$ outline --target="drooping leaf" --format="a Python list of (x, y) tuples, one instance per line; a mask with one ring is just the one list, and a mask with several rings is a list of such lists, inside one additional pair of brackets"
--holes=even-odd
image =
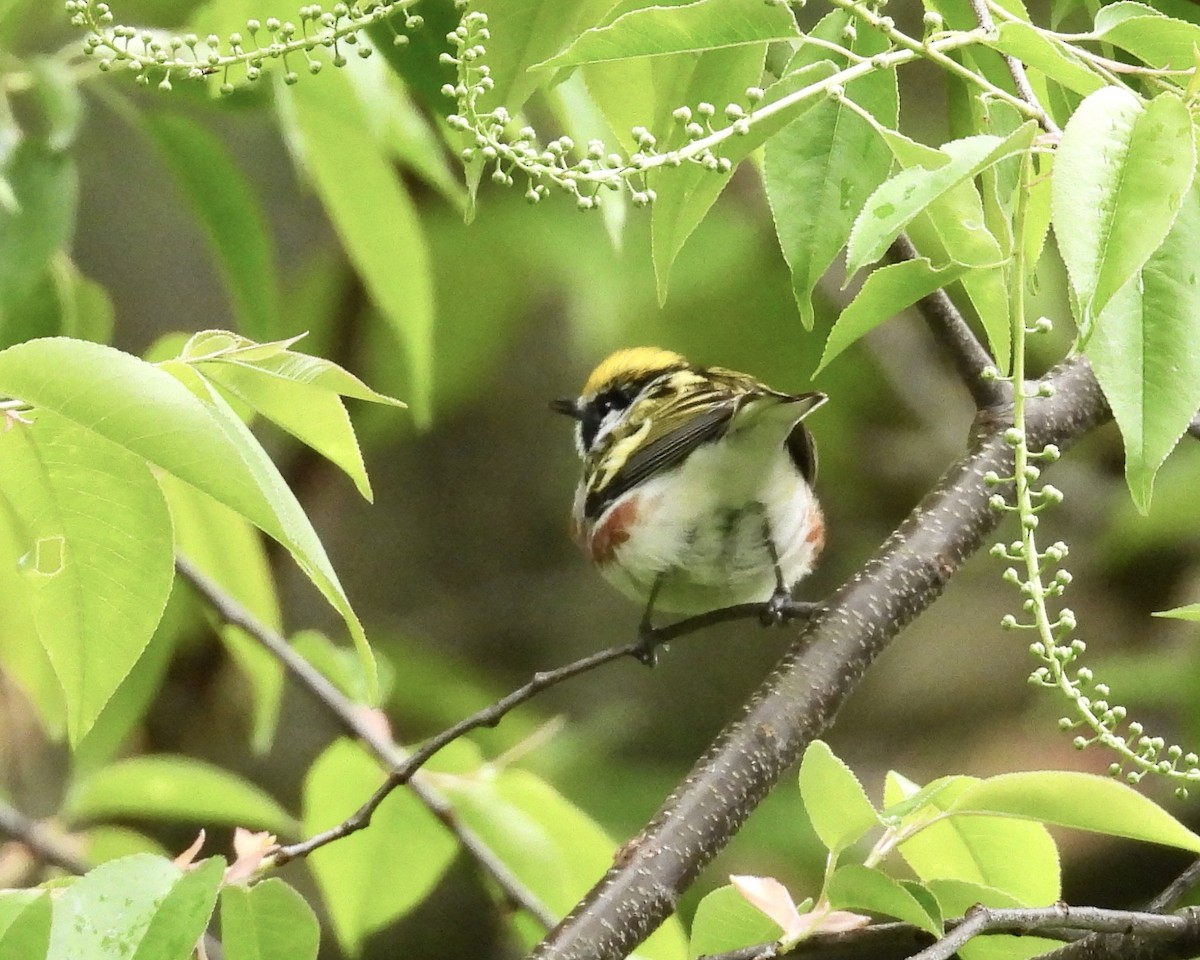
[(881, 323), (930, 294), (959, 278), (967, 268), (963, 265), (952, 264), (940, 269), (933, 267), (928, 258), (918, 258), (877, 268), (867, 278), (859, 292), (841, 313), (829, 334), (823, 355), (814, 375), (824, 369), (833, 359)]
[[(174, 520), (176, 552), (206, 575), (269, 629), (281, 631), (282, 619), (272, 574), (262, 537), (245, 517), (209, 496), (168, 474), (158, 478)], [(283, 689), (283, 668), (277, 658), (239, 627), (222, 623), (214, 624), (234, 660), (249, 681), (253, 694), (252, 746), (260, 753), (268, 749), (275, 731)]]
[(1118, 291), (1096, 319), (1095, 330), (1085, 349), (1120, 428), (1125, 448), (1125, 476), (1133, 501), (1143, 514), (1149, 511), (1156, 472), (1181, 438), (1200, 405), (1200, 276), (1195, 253), (1200, 242), (1200, 186), (1191, 185), (1170, 232), (1134, 278)]
[[(431, 410), (434, 297), (427, 246), (413, 201), (396, 175), (389, 156), (371, 135), (353, 88), (340, 71), (332, 71), (318, 83), (305, 83), (286, 88), (283, 98), (285, 127), (288, 137), (373, 300), (403, 348), (411, 385), (409, 393), (418, 422), (428, 422)], [(346, 156), (354, 156), (352, 168), (345, 165)]]
[(1121, 288), (1136, 274), (1170, 231), (1192, 179), (1196, 158), (1190, 115), (1180, 98), (1164, 93), (1145, 105), (1125, 88), (1106, 87), (1086, 98), (1067, 124), (1054, 162), (1052, 188), (1052, 217), (1055, 234), (1080, 310), (1080, 339), (1087, 342), (1096, 319)]
[(19, 398), (38, 408), (51, 411), (189, 483), (232, 508), (288, 548), (298, 565), (344, 618), (371, 676), (374, 662), (364, 634), (310, 521), (257, 441), (224, 401), (183, 363), (166, 364), (189, 383), (185, 386), (163, 369), (111, 348), (64, 337), (25, 342), (0, 352), (0, 394)]
[(762, 45), (775, 40), (791, 40), (800, 36), (794, 19), (787, 5), (766, 4), (756, 0), (697, 0), (683, 5), (643, 7), (624, 13), (605, 25), (587, 30), (555, 56), (534, 65), (533, 69), (551, 69), (589, 63), (677, 53), (692, 53), (743, 45)]
[(0, 339), (4, 339), (2, 331), (12, 320), (12, 314), (30, 293), (42, 275), (53, 254), (67, 242), (73, 225), (78, 191), (78, 178), (73, 160), (69, 154), (63, 153), (34, 138), (26, 138), (18, 143), (0, 162), (0, 182), (6, 183), (12, 194), (8, 203), (0, 203)]
[[(554, 913), (563, 916), (611, 863), (616, 845), (593, 820), (542, 779), (524, 770), (508, 768), (493, 774), (485, 770), (471, 776), (447, 777), (440, 785), (464, 823), (480, 836), (533, 894)], [(678, 919), (671, 918), (637, 949), (636, 956), (652, 960), (681, 960), (686, 954), (686, 943)]]
[(0, 473), (0, 491), (17, 520), (20, 556), (16, 560), (39, 642), (47, 654), (64, 692), (70, 740), (78, 743), (142, 653), (164, 611), (173, 580), (172, 523), (156, 481), (143, 460), (125, 448), (46, 408), (29, 415), (34, 422), (0, 434), (4, 468)]
[[(671, 267), (687, 239), (704, 218), (730, 179), (730, 174), (686, 162), (682, 167), (663, 170), (652, 181), (657, 194), (651, 213), (653, 255), (660, 303), (665, 300)], [(802, 111), (812, 108), (818, 100), (802, 95), (835, 71), (830, 61), (821, 61), (780, 79), (767, 90), (762, 106), (788, 101), (788, 107), (751, 126), (748, 135), (735, 135), (721, 144), (718, 153), (734, 167)], [(742, 100), (746, 86), (757, 82), (762, 69), (762, 51), (751, 48), (732, 48), (702, 54), (679, 102), (696, 104), (702, 100), (717, 103)], [(683, 146), (687, 137), (676, 126), (666, 144), (667, 149)]]
[[(780, 245), (791, 271), (793, 288), (804, 327), (810, 330), (814, 320), (811, 293), (849, 237), (855, 217), (870, 194), (881, 184), (891, 170), (892, 152), (873, 127), (841, 99), (828, 98), (803, 112), (765, 144), (764, 179)], [(886, 126), (895, 126), (898, 113), (898, 93), (894, 71), (876, 71), (848, 83), (844, 94)], [(871, 56), (886, 47), (886, 40), (877, 31), (859, 31), (851, 45), (860, 56)]]
[[(847, 253), (847, 272), (852, 275), (864, 266), (879, 259), (894, 239), (912, 219), (953, 188), (973, 178), (991, 165), (1027, 150), (1037, 131), (1036, 124), (1028, 122), (1006, 138), (980, 135), (944, 144), (938, 152), (942, 156), (930, 158), (897, 174), (882, 184), (866, 202), (850, 234)], [(984, 225), (980, 221), (973, 229), (982, 230)], [(964, 228), (972, 230), (972, 224), (963, 224)]]

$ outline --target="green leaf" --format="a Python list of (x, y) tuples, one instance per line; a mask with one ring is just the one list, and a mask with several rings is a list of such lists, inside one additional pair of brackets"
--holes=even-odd
[[(905, 827), (928, 823), (899, 846), (900, 853), (919, 878), (927, 883), (936, 879), (957, 879), (994, 887), (1028, 906), (1052, 903), (1060, 896), (1058, 852), (1053, 840), (1043, 824), (998, 816), (956, 816), (929, 822), (941, 812), (954, 808), (958, 797), (976, 785), (976, 778), (960, 777), (940, 788), (935, 795), (925, 797), (921, 807), (903, 821)], [(1022, 850), (1021, 858), (1011, 856), (1014, 849)]]
[(37, 635), (63, 688), (71, 743), (78, 743), (142, 653), (164, 611), (173, 578), (171, 519), (156, 481), (143, 460), (117, 444), (45, 408), (30, 415), (34, 422), (0, 434), (0, 453), (5, 467), (0, 473), (0, 491), (16, 519), (21, 555), (17, 560)]
[(336, 394), (311, 385), (276, 376), (253, 365), (230, 362), (215, 362), (199, 365), (205, 376), (227, 390), (260, 414), (278, 425), (340, 468), (352, 479), (360, 494), (369, 502), (374, 499), (355, 433), (345, 406)]
[(220, 823), (295, 835), (298, 826), (294, 818), (261, 789), (233, 773), (189, 757), (165, 755), (147, 755), (122, 760), (96, 771), (69, 791), (63, 813), (75, 822), (125, 818), (140, 819), (183, 820), (203, 824)]
[(279, 878), (271, 877), (251, 887), (227, 886), (222, 889), (220, 899), (221, 933), (222, 947), (226, 960), (315, 960), (319, 950), (320, 930), (317, 919), (310, 906), (296, 890)]
[(25, 138), (0, 160), (0, 185), (6, 182), (11, 191), (9, 202), (0, 202), (0, 334), (13, 321), (14, 313), (33, 289), (56, 251), (66, 244), (72, 232), (78, 193), (78, 179), (73, 159), (32, 138)]
[(1196, 263), (1196, 252), (1200, 247), (1200, 185), (1195, 184), (1188, 190), (1171, 231), (1135, 277), (1119, 290), (1096, 319), (1095, 329), (1085, 349), (1122, 433), (1125, 450), (1125, 476), (1133, 501), (1144, 515), (1150, 507), (1155, 475), (1188, 426), (1200, 405), (1200, 275)]
[(221, 857), (210, 858), (185, 874), (169, 860), (147, 854), (138, 854), (98, 866), (61, 892), (54, 904), (48, 960), (181, 960), (190, 957), (210, 918), (225, 864)]
[(51, 925), (51, 897), (47, 891), (35, 890), (9, 890), (0, 892), (0, 960), (39, 960), (46, 955), (49, 946)]
[[(652, 249), (660, 304), (665, 301), (670, 270), (684, 243), (707, 214), (732, 176), (686, 162), (679, 168), (662, 170), (652, 182), (658, 194), (651, 211)], [(758, 82), (762, 69), (762, 51), (756, 48), (733, 48), (704, 53), (694, 60), (695, 68), (681, 94), (672, 103), (682, 103), (742, 101), (746, 86)], [(798, 100), (776, 114), (753, 125), (747, 135), (735, 135), (721, 144), (718, 152), (735, 166), (802, 111), (809, 109), (818, 101), (811, 97)], [(760, 106), (772, 104), (818, 83), (836, 71), (830, 61), (822, 61), (782, 78), (769, 88)], [(686, 137), (676, 124), (667, 141), (666, 149), (676, 149), (686, 143)]]
[(815, 832), (832, 853), (836, 853), (857, 841), (870, 829), (880, 823), (879, 817), (858, 780), (850, 769), (823, 741), (814, 740), (805, 751), (799, 773), (799, 783), (802, 800)]
[(826, 894), (835, 909), (866, 911), (894, 918), (914, 925), (938, 937), (942, 935), (941, 925), (925, 908), (908, 889), (881, 871), (857, 864), (846, 864), (835, 872), (826, 889)]
[(688, 954), (690, 958), (726, 953), (736, 949), (752, 945), (777, 942), (781, 930), (775, 922), (751, 905), (733, 886), (727, 885), (716, 889), (705, 896), (698, 905), (692, 923)]
[(311, 523), (262, 448), (232, 411), (195, 373), (182, 364), (166, 365), (188, 380), (196, 395), (165, 370), (108, 347), (64, 338), (53, 338), (23, 343), (0, 352), (0, 395), (17, 397), (39, 408), (51, 411), (107, 439), (228, 505), (285, 546), (305, 573), (346, 622), (370, 676), (374, 676), (373, 661), (366, 638)]
[(165, 159), (210, 240), (210, 245), (228, 289), (241, 330), (256, 339), (265, 340), (279, 335), (281, 329), (278, 289), (271, 238), (257, 198), (218, 138), (180, 113), (144, 112), (142, 118), (148, 132)]
[(814, 372), (814, 377), (842, 352), (880, 324), (923, 298), (959, 278), (967, 268), (959, 264), (952, 264), (939, 269), (934, 267), (928, 258), (919, 258), (881, 267), (871, 272), (859, 292), (841, 313), (830, 331), (820, 363)]
[(1091, 335), (1094, 322), (1120, 288), (1130, 281), (1168, 234), (1192, 179), (1196, 158), (1190, 115), (1180, 98), (1164, 93), (1146, 105), (1124, 88), (1106, 87), (1086, 98), (1066, 125), (1053, 167), (1052, 218), (1055, 234), (1080, 310), (1080, 339), (1085, 342)]
[(536, 70), (573, 66), (588, 63), (686, 52), (697, 53), (709, 50), (752, 44), (761, 45), (774, 40), (791, 40), (799, 37), (799, 31), (787, 5), (767, 4), (757, 0), (697, 0), (681, 6), (651, 6), (629, 11), (606, 25), (587, 30), (560, 53), (531, 67)]
[[(176, 551), (211, 579), (267, 627), (280, 633), (282, 620), (270, 564), (259, 532), (240, 514), (193, 487), (168, 474), (158, 477), (174, 521)], [(275, 656), (240, 628), (213, 618), (214, 626), (238, 667), (246, 675), (253, 692), (252, 748), (264, 753), (274, 736), (283, 689), (283, 667)]]
[(582, 28), (593, 26), (589, 17), (595, 13), (596, 3), (564, 3), (559, 0), (476, 0), (471, 8), (487, 15), (490, 35), (484, 59), (490, 68), (495, 87), (481, 100), (480, 109), (486, 111), (503, 104), (512, 116), (516, 116), (535, 89), (547, 79), (546, 75), (534, 72), (529, 68), (558, 52), (566, 42), (580, 33)]
[[(479, 835), (524, 885), (556, 915), (563, 916), (612, 863), (616, 846), (598, 824), (539, 777), (525, 770), (506, 768), (496, 773), (485, 769), (473, 775), (441, 778), (439, 788), (451, 799), (462, 822)], [(653, 960), (681, 960), (687, 953), (686, 941), (677, 918), (671, 918), (637, 949), (636, 956)]]
[[(988, 885), (959, 880), (940, 879), (930, 881), (928, 887), (938, 899), (946, 917), (963, 917), (976, 904), (997, 908), (1022, 908), (1030, 905)], [(964, 960), (1023, 960), (1042, 955), (1060, 946), (1062, 942), (1026, 935), (987, 935), (972, 940), (956, 952)]]
[[(414, 414), (419, 423), (429, 422), (432, 384), (434, 296), (428, 251), (414, 203), (395, 173), (390, 159), (371, 135), (355, 93), (343, 71), (335, 70), (322, 77), (321, 83), (304, 83), (281, 89), (281, 107), (290, 144), (300, 158), (348, 254), (380, 312), (401, 343), (406, 356)], [(352, 171), (345, 166), (347, 156), (355, 157)]]
[(1006, 21), (999, 25), (998, 34), (992, 38), (985, 37), (981, 41), (1007, 55), (1014, 57), (1070, 90), (1084, 96), (1091, 94), (1105, 86), (1104, 80), (1097, 74), (1086, 67), (1067, 45), (1053, 42), (1039, 29), (1027, 23), (1016, 21)]
[(1195, 49), (1200, 43), (1200, 25), (1169, 17), (1147, 5), (1134, 2), (1118, 2), (1102, 8), (1096, 13), (1094, 34), (1096, 38), (1113, 44), (1131, 53), (1152, 68), (1187, 70), (1196, 66)]
[[(451, 863), (457, 850), (456, 841), (412, 793), (403, 787), (392, 792), (376, 809), (369, 828), (313, 851), (308, 860), (329, 913), (336, 937), (346, 953), (356, 954), (366, 936), (410, 912), (427, 897)], [(336, 825), (356, 810), (385, 779), (377, 763), (357, 744), (339, 739), (316, 760), (305, 779), (303, 803), (303, 833), (308, 837)]]
[(1058, 825), (1172, 846), (1200, 853), (1200, 836), (1190, 830), (1152, 801), (1124, 783), (1111, 778), (1070, 771), (1032, 771), (1000, 775), (978, 782), (961, 792), (947, 808), (957, 814), (970, 812), (993, 813), (1011, 817), (1021, 817)]
[(1200, 602), (1187, 605), (1164, 611), (1153, 612), (1153, 616), (1191, 621), (1200, 622)]
[[(892, 154), (871, 123), (840, 99), (828, 98), (805, 111), (766, 143), (763, 176), (780, 245), (791, 271), (793, 289), (804, 327), (811, 330), (814, 320), (812, 292), (846, 242), (858, 211), (891, 170)], [(845, 95), (888, 127), (897, 122), (898, 100), (895, 71), (875, 71), (846, 85)], [(859, 31), (851, 45), (855, 52), (866, 57), (882, 51), (888, 43), (877, 31)]]
[[(851, 231), (847, 251), (847, 274), (852, 275), (866, 265), (879, 259), (896, 237), (912, 219), (953, 188), (969, 181), (986, 169), (1004, 159), (1018, 154), (1029, 148), (1037, 131), (1036, 124), (1030, 121), (1005, 138), (980, 135), (950, 142), (939, 148), (937, 161), (930, 157), (892, 177), (881, 185), (866, 202)], [(961, 224), (965, 231), (983, 231), (981, 218), (977, 224)]]
[[(65, 737), (67, 717), (63, 690), (45, 650), (41, 643), (29, 641), (38, 635), (30, 603), (27, 577), (18, 563), (27, 551), (27, 540), (16, 516), (8, 506), (4, 497), (0, 495), (0, 664), (6, 676), (16, 683), (34, 708), (39, 721), (49, 740), (60, 741)], [(6, 447), (5, 441), (0, 436), (0, 451)]]

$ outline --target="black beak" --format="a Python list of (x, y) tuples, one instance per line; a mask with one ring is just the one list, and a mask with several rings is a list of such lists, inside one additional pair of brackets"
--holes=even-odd
[(575, 419), (580, 419), (581, 415), (576, 400), (572, 398), (561, 398), (549, 401), (549, 406), (552, 411), (571, 417)]

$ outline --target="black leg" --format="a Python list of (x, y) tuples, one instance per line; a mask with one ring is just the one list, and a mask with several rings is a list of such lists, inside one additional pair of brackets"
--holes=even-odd
[(773, 594), (764, 607), (760, 618), (765, 626), (781, 624), (788, 618), (788, 612), (793, 603), (789, 587), (785, 584), (777, 550), (768, 519), (764, 516), (762, 525), (764, 542), (774, 569), (776, 584)]
[(645, 666), (654, 667), (657, 663), (657, 648), (662, 644), (651, 621), (653, 607), (665, 574), (659, 573), (652, 586), (638, 631), (639, 643), (635, 655)]

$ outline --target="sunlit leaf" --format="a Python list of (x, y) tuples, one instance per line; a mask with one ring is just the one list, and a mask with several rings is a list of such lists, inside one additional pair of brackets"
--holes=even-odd
[(173, 577), (172, 527), (161, 491), (145, 462), (126, 448), (46, 408), (29, 415), (34, 422), (0, 434), (0, 455), (5, 463), (0, 475), (0, 492), (17, 520), (20, 556), (12, 558), (20, 570), (37, 637), (48, 656), (64, 692), (70, 738), (77, 744), (144, 650), (165, 608)]
[(1119, 290), (1096, 320), (1095, 330), (1085, 349), (1120, 428), (1125, 447), (1125, 475), (1131, 495), (1141, 513), (1149, 511), (1155, 475), (1200, 408), (1200, 276), (1195, 255), (1200, 243), (1200, 186), (1191, 185), (1171, 231), (1135, 277)]
[(879, 816), (853, 772), (823, 741), (814, 740), (805, 751), (799, 774), (799, 785), (804, 806), (815, 831), (831, 852), (837, 852), (858, 840), (868, 830), (880, 823)]
[[(55, 899), (48, 960), (125, 957), (138, 960), (187, 960), (211, 917), (225, 863), (219, 856), (205, 861), (191, 872), (183, 872), (170, 861), (148, 854), (139, 854), (100, 865), (62, 891)], [(122, 945), (120, 954), (112, 952), (114, 943)]]
[(1067, 124), (1054, 163), (1052, 187), (1052, 216), (1056, 239), (1081, 310), (1080, 338), (1087, 341), (1096, 319), (1116, 293), (1133, 277), (1169, 233), (1192, 179), (1196, 158), (1190, 115), (1180, 98), (1164, 93), (1146, 105), (1125, 88), (1106, 87), (1086, 98)]
[(702, 51), (749, 44), (764, 44), (770, 41), (796, 39), (800, 33), (787, 5), (767, 4), (757, 0), (697, 0), (692, 3), (675, 6), (650, 6), (628, 11), (604, 26), (588, 29), (559, 54), (534, 65), (534, 69), (548, 69), (594, 62), (687, 52), (697, 53)]

